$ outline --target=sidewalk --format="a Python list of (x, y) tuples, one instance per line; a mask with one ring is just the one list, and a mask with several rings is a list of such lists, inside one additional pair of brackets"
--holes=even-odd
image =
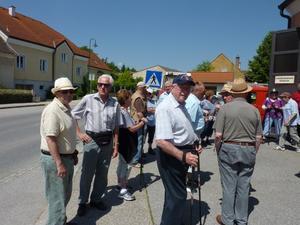
[[(257, 157), (257, 161), (254, 174), (251, 181), (252, 187), (249, 202), (249, 224), (254, 225), (295, 225), (299, 223), (300, 217), (298, 212), (300, 199), (300, 171), (299, 167), (300, 163), (300, 153), (287, 150), (283, 152), (273, 150), (274, 145), (263, 144)], [(105, 201), (110, 206), (108, 211), (102, 212), (94, 209), (90, 209), (84, 218), (76, 218), (79, 183), (80, 168), (78, 165), (74, 180), (74, 185), (72, 198), (67, 208), (68, 219), (81, 225), (147, 225), (160, 224), (160, 220), (163, 206), (164, 196), (164, 189), (158, 171), (155, 159), (155, 156), (147, 156), (144, 171), (145, 182), (148, 188), (139, 191), (140, 183), (139, 169), (133, 168), (130, 177), (129, 184), (133, 187), (136, 200), (131, 202), (122, 201), (116, 197), (118, 193), (114, 189), (116, 182), (116, 173), (117, 159), (112, 160), (108, 176), (108, 191)], [(220, 213), (221, 207), (221, 187), (217, 162), (216, 154), (213, 150), (213, 146), (209, 146), (201, 156), (201, 198), (202, 224), (209, 225), (216, 225), (215, 216)], [(198, 209), (198, 193), (194, 193), (193, 225), (199, 224)], [(189, 224), (190, 216), (190, 201), (188, 198), (186, 206), (185, 224)], [(45, 224), (47, 214), (46, 210), (35, 225), (41, 225)], [(146, 145), (144, 149), (148, 149)]]

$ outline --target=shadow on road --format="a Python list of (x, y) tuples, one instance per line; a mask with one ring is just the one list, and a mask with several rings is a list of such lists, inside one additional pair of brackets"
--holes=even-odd
[[(190, 225), (194, 225), (199, 224), (201, 217), (202, 224), (205, 225), (207, 216), (210, 214), (210, 208), (206, 202), (202, 201), (201, 202), (201, 213), (199, 207), (200, 207), (198, 199), (194, 199), (193, 201), (193, 205), (191, 205), (191, 199), (190, 199), (186, 202), (186, 206), (184, 219), (183, 224)], [(198, 194), (196, 193), (193, 195), (197, 196)]]
[(300, 178), (300, 172), (299, 172), (294, 175), (299, 178)]

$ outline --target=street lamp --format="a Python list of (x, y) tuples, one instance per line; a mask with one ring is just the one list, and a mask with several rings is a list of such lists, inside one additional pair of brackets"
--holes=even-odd
[(89, 41), (89, 54), (88, 67), (88, 71), (90, 86), (90, 93), (92, 93), (92, 83), (91, 81), (95, 79), (95, 78), (94, 74), (90, 74), (90, 69), (89, 65), (90, 65), (92, 46), (92, 42), (94, 42), (93, 47), (96, 48), (97, 46), (96, 40), (93, 38), (92, 37)]

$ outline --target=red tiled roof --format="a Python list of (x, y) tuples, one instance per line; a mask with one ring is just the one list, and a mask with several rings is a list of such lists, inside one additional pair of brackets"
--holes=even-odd
[(191, 72), (192, 77), (194, 81), (195, 82), (200, 81), (204, 83), (225, 83), (229, 81), (233, 81), (234, 77), (234, 76), (233, 72)]
[(108, 65), (103, 61), (94, 53), (92, 51), (89, 63), (89, 66), (92, 67), (98, 68), (110, 71), (112, 71), (112, 69), (108, 67)]
[(23, 15), (19, 13), (16, 13), (15, 17), (10, 16), (7, 8), (0, 7), (0, 30), (8, 36), (14, 38), (25, 41), (40, 45), (51, 48), (54, 48), (60, 44), (65, 41), (73, 52), (74, 54), (85, 57), (88, 57), (88, 53), (85, 51), (80, 49), (73, 43), (63, 35), (45, 24), (39, 21)]

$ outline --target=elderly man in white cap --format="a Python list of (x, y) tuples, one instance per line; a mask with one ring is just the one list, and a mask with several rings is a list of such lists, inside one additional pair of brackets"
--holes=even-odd
[[(86, 95), (75, 107), (72, 111), (73, 116), (77, 120), (83, 119), (85, 122), (84, 126), (85, 132), (82, 132), (77, 123), (77, 135), (84, 144), (84, 149), (82, 167), (80, 182), (79, 205), (77, 212), (77, 216), (84, 216), (87, 209), (87, 204), (90, 199), (90, 207), (93, 207), (99, 210), (107, 210), (107, 206), (102, 200), (103, 194), (105, 193), (107, 184), (107, 175), (111, 160), (113, 158), (117, 157), (118, 153), (118, 141), (120, 117), (120, 107), (116, 99), (112, 98), (109, 94), (112, 88), (113, 82), (114, 81), (111, 75), (103, 74), (98, 79), (97, 87), (98, 91), (97, 93)], [(91, 185), (94, 178), (92, 191), (90, 196)]]
[(147, 132), (146, 132), (148, 135), (148, 153), (154, 155), (155, 153), (153, 149), (152, 148), (152, 144), (154, 139), (155, 127), (155, 116), (156, 102), (153, 98), (153, 89), (149, 87), (145, 90), (147, 90), (147, 121), (148, 119), (147, 126)]
[(45, 178), (45, 190), (48, 203), (48, 220), (47, 225), (56, 225), (73, 224), (71, 223), (66, 223), (66, 207), (70, 199), (72, 190), (72, 184), (74, 165), (78, 163), (76, 145), (76, 123), (71, 114), (71, 109), (69, 103), (72, 101), (75, 89), (69, 79), (65, 77), (63, 77), (56, 80), (54, 86), (51, 91), (56, 96), (53, 100), (42, 112), (40, 128), (41, 140), (41, 164)]
[(217, 115), (215, 124), (216, 130), (215, 141), (218, 157), (221, 182), (223, 191), (222, 206), (222, 215), (217, 215), (216, 220), (221, 225), (247, 224), (248, 218), (248, 206), (250, 182), (253, 172), (257, 154), (261, 142), (262, 134), (262, 126), (259, 111), (253, 106), (246, 102), (247, 94), (253, 89), (242, 78), (234, 79), (232, 86), (228, 92), (231, 93), (234, 99), (221, 107)]
[[(135, 122), (140, 122), (141, 119), (146, 116), (147, 108), (146, 87), (145, 83), (143, 82), (139, 82), (138, 81), (137, 86), (135, 93), (131, 96), (131, 105), (130, 109), (131, 115)], [(133, 158), (131, 164), (135, 167), (139, 167), (141, 166), (139, 162), (142, 156), (143, 150), (144, 129), (144, 126), (137, 131), (138, 137), (138, 143), (137, 152), (135, 156)]]

